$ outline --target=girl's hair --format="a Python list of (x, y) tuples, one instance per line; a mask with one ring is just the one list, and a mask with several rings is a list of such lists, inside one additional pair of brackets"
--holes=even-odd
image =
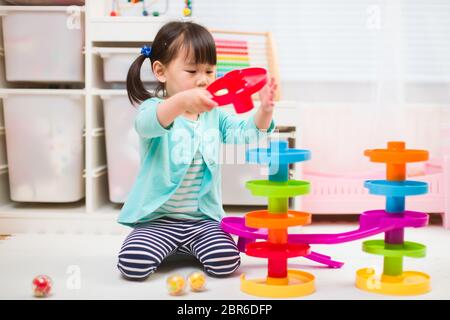
[[(176, 58), (178, 54), (184, 50), (187, 59), (192, 54), (195, 64), (205, 64), (216, 65), (217, 59), (215, 42), (210, 32), (204, 27), (195, 23), (189, 22), (174, 21), (166, 24), (159, 30), (152, 44), (150, 56), (151, 68), (155, 61), (159, 61), (166, 66)], [(151, 93), (145, 89), (140, 76), (141, 68), (147, 57), (142, 54), (132, 63), (127, 75), (127, 91), (129, 100), (133, 104), (139, 104), (149, 98), (157, 96), (162, 92), (163, 97), (165, 94), (165, 88), (164, 83), (159, 82), (153, 93)]]

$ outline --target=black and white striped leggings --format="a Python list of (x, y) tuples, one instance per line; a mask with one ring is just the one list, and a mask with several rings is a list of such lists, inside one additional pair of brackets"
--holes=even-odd
[(127, 278), (137, 280), (143, 280), (155, 271), (164, 259), (173, 254), (178, 253), (192, 255), (200, 261), (209, 275), (220, 277), (232, 274), (240, 265), (239, 251), (231, 236), (222, 230), (219, 222), (212, 220), (200, 220), (178, 219), (163, 217), (137, 227), (127, 236), (120, 251), (117, 265), (122, 274)]

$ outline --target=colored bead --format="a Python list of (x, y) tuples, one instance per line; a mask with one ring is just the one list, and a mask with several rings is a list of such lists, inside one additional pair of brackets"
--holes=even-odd
[(180, 295), (184, 293), (184, 291), (186, 283), (184, 278), (180, 275), (174, 275), (169, 277), (168, 277), (166, 282), (168, 291), (170, 295)]
[(33, 279), (32, 283), (33, 293), (35, 297), (46, 297), (50, 294), (52, 287), (52, 281), (49, 276), (43, 275), (38, 275)]
[(183, 13), (184, 16), (190, 16), (191, 14), (191, 10), (188, 8), (184, 8)]
[(206, 285), (206, 276), (203, 272), (199, 271), (194, 271), (196, 272), (193, 272), (189, 275), (188, 280), (191, 290), (197, 292), (204, 290)]

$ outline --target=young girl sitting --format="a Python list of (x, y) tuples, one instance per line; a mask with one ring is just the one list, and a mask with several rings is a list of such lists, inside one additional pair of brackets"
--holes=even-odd
[[(229, 276), (240, 266), (239, 251), (231, 236), (221, 229), (220, 220), (225, 215), (221, 201), (221, 173), (218, 159), (220, 143), (249, 143), (273, 131), (275, 126), (272, 117), (274, 104), (273, 98), (276, 85), (273, 79), (259, 92), (261, 105), (254, 115), (244, 120), (219, 109), (206, 87), (215, 80), (216, 54), (215, 42), (208, 30), (197, 24), (189, 22), (170, 22), (162, 27), (157, 34), (151, 47), (144, 46), (139, 57), (135, 60), (129, 70), (127, 78), (127, 90), (130, 101), (139, 107), (135, 122), (135, 128), (140, 138), (141, 154), (141, 168), (134, 185), (121, 211), (118, 222), (134, 228), (123, 243), (118, 260), (118, 268), (126, 279), (142, 280), (153, 273), (165, 258), (172, 254), (179, 253), (195, 256), (202, 264), (206, 273), (212, 276)], [(145, 89), (140, 78), (141, 67), (149, 57), (152, 70), (159, 83), (153, 95)]]

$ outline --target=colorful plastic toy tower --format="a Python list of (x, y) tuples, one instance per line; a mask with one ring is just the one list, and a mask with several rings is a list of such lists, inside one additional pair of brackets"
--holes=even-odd
[(268, 197), (268, 210), (261, 210), (250, 212), (245, 216), (245, 223), (248, 228), (268, 228), (268, 241), (246, 243), (245, 253), (250, 256), (268, 259), (268, 273), (265, 279), (248, 280), (243, 273), (241, 277), (241, 290), (251, 295), (278, 298), (303, 296), (315, 292), (314, 280), (315, 278), (312, 274), (301, 271), (287, 269), (287, 259), (310, 254), (310, 248), (308, 244), (288, 242), (288, 227), (308, 224), (312, 221), (310, 213), (288, 210), (288, 198), (309, 193), (310, 185), (307, 181), (289, 180), (289, 164), (309, 160), (311, 153), (307, 150), (288, 149), (287, 141), (272, 141), (269, 149), (258, 149), (248, 150), (246, 156), (248, 162), (263, 164), (269, 164), (269, 180), (259, 180), (247, 181), (246, 186), (253, 195)]
[(426, 252), (426, 247), (419, 243), (404, 241), (404, 222), (427, 214), (418, 212), (405, 211), (405, 197), (424, 194), (428, 192), (428, 185), (423, 182), (405, 180), (406, 174), (406, 164), (412, 162), (427, 161), (429, 152), (422, 150), (405, 150), (405, 142), (388, 142), (387, 149), (366, 150), (365, 155), (369, 157), (372, 162), (386, 163), (387, 167), (386, 180), (369, 180), (365, 182), (365, 187), (369, 189), (370, 194), (386, 196), (386, 210), (372, 210), (371, 215), (378, 215), (381, 219), (398, 221), (399, 228), (385, 232), (385, 240), (371, 240), (363, 242), (363, 251), (384, 256), (384, 264), (382, 276), (376, 276), (373, 268), (364, 268), (357, 271), (356, 276), (356, 286), (363, 290), (377, 293), (393, 295), (413, 295), (422, 294), (430, 291), (430, 277), (425, 273), (413, 271), (403, 271), (403, 257), (411, 257), (415, 258), (424, 257)]

